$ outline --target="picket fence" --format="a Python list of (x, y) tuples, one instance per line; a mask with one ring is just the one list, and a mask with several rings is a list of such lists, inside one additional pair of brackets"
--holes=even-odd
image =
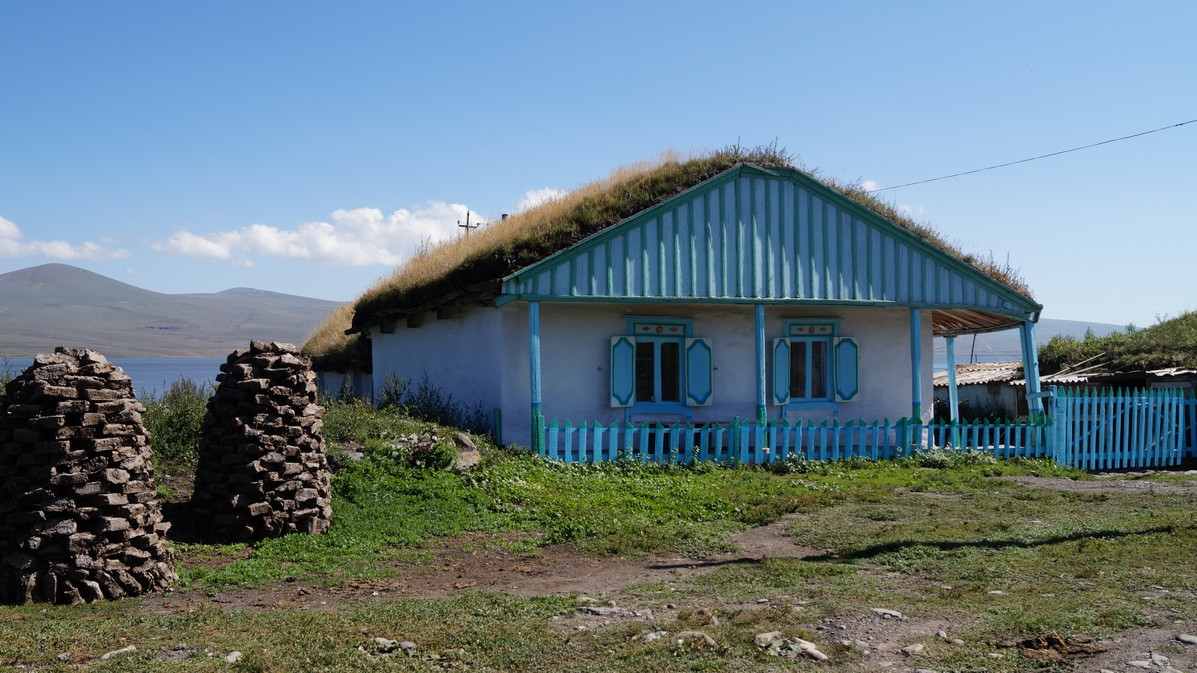
[(789, 460), (887, 459), (935, 449), (984, 451), (998, 457), (1052, 458), (1059, 463), (1090, 470), (1176, 465), (1186, 456), (1197, 454), (1197, 400), (1177, 391), (1121, 391), (1113, 392), (1053, 390), (1048, 403), (1048, 417), (1040, 421), (983, 421), (967, 423), (934, 422), (923, 423), (910, 419), (872, 421), (821, 422), (773, 420), (764, 425), (737, 419), (724, 423), (582, 423), (554, 420), (545, 425), (542, 444), (544, 456), (567, 462), (598, 462), (627, 459), (661, 463), (704, 461), (759, 465)]
[(1197, 400), (1188, 391), (1180, 389), (1114, 390), (1076, 389), (1052, 389), (1051, 410), (1053, 457), (1057, 462), (1087, 470), (1163, 467), (1177, 465), (1188, 455), (1197, 455)]

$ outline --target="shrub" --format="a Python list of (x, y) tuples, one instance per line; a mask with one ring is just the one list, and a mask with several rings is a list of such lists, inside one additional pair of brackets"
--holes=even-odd
[(196, 458), (202, 431), (202, 422), (206, 412), (207, 402), (213, 391), (210, 384), (196, 382), (189, 378), (183, 377), (171, 383), (168, 389), (160, 397), (152, 391), (144, 403), (147, 408), (142, 421), (150, 434), (151, 447), (156, 456), (168, 461), (190, 461)]

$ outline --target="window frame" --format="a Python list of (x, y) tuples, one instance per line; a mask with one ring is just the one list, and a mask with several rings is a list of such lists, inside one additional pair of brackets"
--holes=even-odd
[[(681, 413), (689, 416), (690, 408), (687, 404), (686, 355), (687, 339), (691, 337), (694, 319), (690, 318), (627, 316), (625, 320), (626, 326), (626, 335), (634, 338), (637, 349), (641, 343), (652, 343), (654, 352), (653, 365), (654, 397), (659, 400), (663, 386), (660, 351), (662, 343), (676, 343), (678, 350), (677, 379), (678, 401), (643, 401), (636, 395), (631, 405), (625, 408), (629, 414), (646, 413)], [(633, 370), (633, 390), (638, 387), (639, 371)]]
[[(837, 393), (837, 382), (836, 347), (840, 339), (840, 318), (788, 318), (782, 320), (783, 337), (774, 341), (773, 356), (777, 357), (777, 341), (785, 340), (788, 363), (786, 378), (788, 394), (784, 402), (778, 402), (776, 389), (770, 401), (786, 410), (795, 409), (827, 409), (838, 410), (841, 400)], [(804, 369), (804, 388), (801, 396), (796, 395), (792, 383), (795, 363), (794, 352), (794, 343), (805, 344)], [(811, 346), (817, 342), (823, 345), (823, 360), (821, 370), (823, 381), (824, 395), (817, 397), (809, 395), (814, 383), (814, 374), (813, 370), (814, 350)], [(774, 387), (777, 382), (775, 369)]]

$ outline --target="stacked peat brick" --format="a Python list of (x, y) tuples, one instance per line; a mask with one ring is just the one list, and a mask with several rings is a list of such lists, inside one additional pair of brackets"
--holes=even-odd
[(253, 341), (249, 349), (232, 352), (221, 367), (217, 389), (207, 404), (192, 502), (192, 517), (198, 531), (218, 540), (250, 540), (295, 533), (322, 534), (328, 529), (331, 515), (330, 475), (321, 433), (323, 409), (317, 404), (315, 377), (308, 358), (300, 355), (293, 345)]
[(130, 378), (96, 352), (59, 347), (52, 355), (37, 355), (33, 364), (8, 384), (0, 401), (0, 598), (6, 602), (76, 603), (139, 594), (165, 588), (176, 578), (172, 557), (164, 535), (171, 524), (163, 522), (150, 460), (151, 452), (141, 416), (145, 409), (136, 399)]

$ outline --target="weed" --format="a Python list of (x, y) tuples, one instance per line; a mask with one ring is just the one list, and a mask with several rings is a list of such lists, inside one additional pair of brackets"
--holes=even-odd
[(208, 383), (198, 383), (189, 378), (183, 377), (171, 383), (165, 392), (160, 395), (152, 391), (144, 402), (146, 409), (143, 422), (150, 435), (151, 446), (157, 459), (168, 463), (188, 463), (196, 459), (202, 432), (202, 422), (206, 413), (207, 401), (213, 391)]

